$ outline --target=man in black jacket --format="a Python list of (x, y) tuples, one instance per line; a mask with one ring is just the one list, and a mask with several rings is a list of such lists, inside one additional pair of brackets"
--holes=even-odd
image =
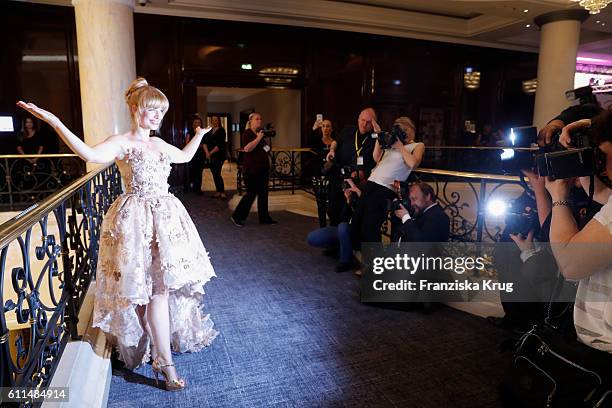
[(432, 187), (425, 183), (422, 182), (413, 184), (410, 188), (410, 202), (415, 218), (412, 218), (409, 213), (401, 204), (399, 209), (395, 211), (395, 215), (401, 220), (402, 224), (400, 228), (401, 238), (401, 242), (444, 242), (448, 241), (450, 230), (450, 222), (449, 218), (441, 207), (437, 202), (437, 197)]

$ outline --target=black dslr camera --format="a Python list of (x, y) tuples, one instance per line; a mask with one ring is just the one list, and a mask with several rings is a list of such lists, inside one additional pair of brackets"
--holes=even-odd
[(539, 226), (538, 215), (536, 210), (532, 207), (526, 207), (523, 209), (512, 208), (512, 206), (505, 216), (505, 232), (514, 235), (519, 234), (526, 237), (531, 229), (537, 232)]
[(399, 124), (395, 124), (390, 132), (382, 131), (379, 133), (372, 133), (372, 138), (376, 138), (383, 149), (390, 149), (395, 142), (399, 140), (403, 144), (407, 136)]
[(387, 201), (387, 212), (395, 211), (400, 209), (400, 205), (409, 210), (411, 209), (409, 194), (410, 194), (410, 187), (409, 183), (405, 182), (400, 182), (396, 181), (394, 184), (396, 191), (397, 198)]
[(265, 137), (274, 137), (276, 136), (276, 132), (272, 123), (267, 123), (266, 125), (260, 128), (258, 128), (256, 133), (258, 133), (261, 131), (263, 131)]
[(546, 176), (556, 179), (563, 179), (573, 177), (589, 176), (595, 174), (596, 166), (596, 149), (590, 146), (589, 134), (588, 129), (579, 129), (571, 135), (571, 144), (574, 148), (569, 150), (559, 143), (560, 132), (554, 135), (552, 143), (541, 148), (536, 157), (537, 170), (540, 176)]
[[(347, 180), (352, 179), (355, 184), (359, 184), (358, 165), (345, 165), (340, 168), (340, 173), (341, 177), (344, 181), (343, 182), (343, 188), (347, 189), (351, 187)], [(353, 177), (353, 172), (355, 174)]]

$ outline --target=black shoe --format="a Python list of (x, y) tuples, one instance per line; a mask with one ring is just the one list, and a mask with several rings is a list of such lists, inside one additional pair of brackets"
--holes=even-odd
[(339, 250), (337, 247), (333, 247), (331, 248), (327, 248), (323, 251), (323, 255), (326, 256), (335, 257), (337, 258), (339, 254)]
[(352, 262), (340, 262), (334, 267), (335, 272), (339, 273), (349, 271), (354, 269), (355, 268), (355, 264)]
[(264, 220), (259, 222), (260, 224), (265, 225), (271, 225), (279, 223), (277, 221), (270, 218), (271, 219)]
[(230, 219), (234, 225), (238, 227), (243, 227), (245, 222), (237, 220), (232, 216), (231, 215)]

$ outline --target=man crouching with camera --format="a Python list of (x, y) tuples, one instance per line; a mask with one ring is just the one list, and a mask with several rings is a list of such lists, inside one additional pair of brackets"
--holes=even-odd
[(400, 219), (402, 223), (400, 230), (400, 238), (402, 242), (444, 242), (448, 241), (450, 230), (450, 222), (449, 218), (437, 202), (437, 197), (432, 187), (428, 183), (420, 182), (411, 185), (409, 195), (410, 205), (412, 209), (414, 217), (413, 219), (402, 202), (396, 201), (398, 207), (394, 212), (396, 217)]
[[(580, 280), (574, 308), (574, 322), (579, 340), (589, 346), (612, 354), (612, 183), (609, 177), (612, 173), (612, 111), (604, 111), (592, 120), (586, 119), (572, 123), (563, 128), (559, 142), (570, 151), (579, 133), (586, 133), (590, 143), (594, 148), (595, 166), (594, 189), (594, 200), (605, 204), (589, 223), (580, 231), (571, 212), (570, 190), (572, 179), (546, 179), (546, 187), (552, 197), (552, 216), (550, 236), (554, 256), (563, 275), (569, 280)], [(580, 179), (587, 192), (590, 183), (588, 177)]]

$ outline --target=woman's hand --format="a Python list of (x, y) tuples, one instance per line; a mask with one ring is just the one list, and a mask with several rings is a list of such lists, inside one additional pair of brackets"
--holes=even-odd
[(196, 132), (196, 136), (202, 137), (211, 130), (212, 130), (212, 127), (202, 128), (198, 126), (195, 130)]
[(557, 119), (550, 122), (539, 131), (538, 136), (538, 145), (541, 147), (550, 144), (555, 133), (562, 129), (566, 125), (560, 120)]
[(322, 127), (322, 124), (323, 120), (322, 119), (320, 120), (318, 119), (314, 122), (313, 127), (313, 131), (317, 130), (317, 129)]
[(38, 107), (32, 103), (27, 103), (23, 101), (18, 101), (17, 105), (31, 114), (37, 118), (47, 123), (53, 127), (57, 126), (57, 123), (61, 123), (57, 116), (43, 109)]
[(591, 126), (591, 119), (582, 119), (575, 122), (573, 122), (562, 128), (561, 134), (559, 140), (560, 144), (567, 148), (572, 148), (571, 133), (578, 129), (583, 128), (587, 128)]
[(571, 187), (573, 185), (575, 178), (562, 179), (552, 180), (547, 176), (545, 179), (545, 184), (546, 188), (550, 194), (553, 202), (555, 201), (559, 201), (568, 199)]
[(535, 249), (535, 247), (533, 243), (533, 237), (534, 233), (532, 229), (528, 233), (527, 237), (523, 238), (520, 234), (509, 234), (510, 238), (514, 241), (521, 251), (522, 252), (528, 250)]
[(545, 189), (545, 178), (540, 176), (536, 173), (530, 169), (521, 169), (522, 173), (529, 179), (529, 183), (534, 191), (537, 189)]

